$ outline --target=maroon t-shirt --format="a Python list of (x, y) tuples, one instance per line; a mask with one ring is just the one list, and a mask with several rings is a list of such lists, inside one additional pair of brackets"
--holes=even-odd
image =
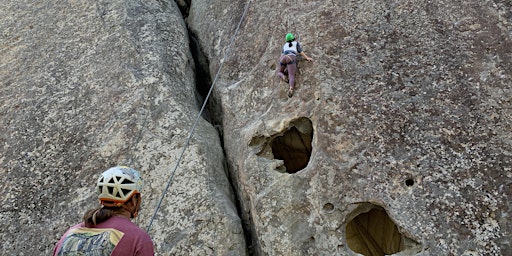
[(114, 216), (92, 228), (86, 228), (83, 222), (72, 227), (65, 233), (57, 244), (54, 250), (54, 256), (61, 255), (67, 255), (67, 253), (82, 252), (86, 255), (92, 254), (96, 255), (129, 256), (127, 255), (140, 256), (154, 256), (154, 251), (153, 242), (147, 233), (136, 225), (132, 223), (129, 219), (119, 216)]

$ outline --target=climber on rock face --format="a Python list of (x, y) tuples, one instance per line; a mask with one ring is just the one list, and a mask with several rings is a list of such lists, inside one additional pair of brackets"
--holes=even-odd
[(284, 81), (289, 83), (288, 97), (292, 97), (293, 93), (295, 89), (295, 75), (297, 68), (297, 57), (299, 54), (309, 61), (313, 61), (313, 59), (309, 57), (303, 52), (299, 42), (295, 41), (295, 37), (292, 33), (287, 33), (285, 38), (286, 42), (283, 47), (282, 53), (279, 59), (279, 62), (277, 70), (277, 75)]

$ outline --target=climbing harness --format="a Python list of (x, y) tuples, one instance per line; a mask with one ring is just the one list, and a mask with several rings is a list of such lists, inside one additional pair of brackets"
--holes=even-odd
[[(282, 56), (280, 61), (279, 64), (283, 66), (285, 66), (289, 64), (293, 64), (297, 62), (291, 58), (288, 54), (286, 54)], [(288, 57), (286, 58), (290, 61), (286, 63), (285, 63), (281, 61), (284, 57)]]
[(232, 37), (225, 51), (218, 70), (212, 83), (212, 84), (194, 123), (190, 130), (189, 135), (178, 159), (173, 169), (169, 178), (166, 186), (163, 192), (151, 219), (146, 229), (146, 233), (150, 231), (152, 224), (161, 206), (162, 202), (166, 195), (173, 180), (174, 176), (181, 161), (185, 152), (189, 145), (192, 137), (194, 133), (199, 120), (200, 120), (209, 98), (217, 81), (219, 75), (224, 63), (227, 58), (233, 43), (240, 28), (242, 22), (247, 12), (249, 6), (252, 0), (248, 0), (243, 13)]

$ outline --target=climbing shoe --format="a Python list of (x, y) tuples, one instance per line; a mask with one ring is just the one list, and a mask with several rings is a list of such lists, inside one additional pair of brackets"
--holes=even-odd
[(288, 97), (292, 98), (291, 97), (293, 96), (294, 90), (290, 88), (288, 92)]
[(282, 81), (283, 81), (287, 83), (289, 82), (288, 77), (284, 75), (279, 75)]

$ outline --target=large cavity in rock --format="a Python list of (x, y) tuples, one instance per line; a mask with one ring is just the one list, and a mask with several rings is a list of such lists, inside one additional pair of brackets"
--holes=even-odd
[(379, 206), (368, 203), (366, 203), (359, 206), (351, 215), (354, 216), (346, 225), (346, 241), (349, 248), (355, 252), (365, 255), (376, 256), (391, 255), (406, 250), (410, 251), (414, 247), (419, 247), (417, 243), (406, 237), (400, 232), (397, 226), (394, 222), (388, 215), (385, 209)]
[(295, 173), (305, 168), (308, 164), (311, 158), (313, 135), (313, 128), (311, 120), (305, 117), (301, 117), (293, 121), (292, 120), (284, 131), (269, 137), (254, 137), (249, 145), (260, 148), (258, 156), (270, 159), (278, 159), (283, 161), (287, 173)]
[(271, 148), (275, 159), (280, 159), (284, 161), (284, 164), (288, 173), (295, 173), (305, 168), (308, 164), (311, 156), (313, 132), (311, 121), (305, 117), (292, 122), (288, 131), (284, 132), (282, 135), (274, 137), (271, 143)]

